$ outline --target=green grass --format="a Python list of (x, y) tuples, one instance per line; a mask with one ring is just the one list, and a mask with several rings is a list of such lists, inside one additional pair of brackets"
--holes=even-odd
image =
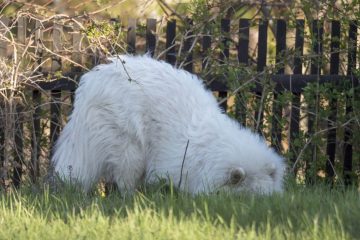
[(102, 197), (97, 193), (85, 195), (73, 188), (68, 188), (52, 193), (48, 190), (25, 187), (17, 192), (6, 194), (0, 192), (0, 239), (360, 239), (360, 199), (359, 192), (355, 189), (332, 189), (322, 186), (307, 188), (300, 186), (292, 186), (283, 195), (259, 196), (247, 194), (239, 196), (224, 193), (210, 196), (191, 196), (160, 188), (148, 189), (131, 197), (121, 197), (117, 191), (106, 197)]

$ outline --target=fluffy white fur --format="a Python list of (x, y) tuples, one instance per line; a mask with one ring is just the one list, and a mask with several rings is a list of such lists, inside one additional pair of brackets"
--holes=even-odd
[[(262, 138), (241, 126), (221, 111), (216, 100), (210, 91), (205, 90), (201, 80), (185, 71), (177, 69), (164, 62), (154, 60), (147, 56), (120, 56), (111, 59), (111, 63), (98, 66), (83, 76), (76, 94), (74, 110), (57, 143), (53, 158), (56, 172), (64, 179), (74, 178), (87, 190), (103, 176), (110, 181), (115, 181), (121, 191), (134, 191), (140, 183), (158, 181), (159, 177), (172, 180), (176, 187), (182, 177), (180, 189), (192, 193), (211, 192), (223, 189), (236, 192), (246, 190), (267, 193), (281, 191), (284, 171), (284, 165), (281, 157), (268, 147)], [(182, 166), (185, 149), (188, 139), (189, 143), (183, 168)]]

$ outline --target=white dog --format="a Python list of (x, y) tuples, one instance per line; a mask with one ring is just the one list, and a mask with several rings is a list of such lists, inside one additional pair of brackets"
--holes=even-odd
[(64, 179), (75, 179), (87, 190), (102, 177), (115, 182), (120, 190), (132, 192), (142, 183), (158, 181), (161, 177), (171, 181), (182, 190), (192, 193), (208, 193), (223, 189), (236, 192), (244, 190), (266, 193), (281, 191), (284, 172), (284, 164), (282, 158), (266, 145), (262, 138), (241, 126), (221, 111), (216, 100), (210, 91), (205, 90), (202, 81), (194, 75), (182, 70), (176, 69), (167, 63), (154, 60), (147, 56), (120, 56), (110, 59), (112, 63), (98, 66), (83, 76), (76, 92), (74, 109), (69, 121), (63, 130), (57, 143), (53, 157), (56, 172)]

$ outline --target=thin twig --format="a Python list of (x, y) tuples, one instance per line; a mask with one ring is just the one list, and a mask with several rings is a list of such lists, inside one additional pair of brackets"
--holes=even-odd
[(185, 160), (188, 147), (189, 143), (189, 139), (187, 142), (187, 144), (185, 150), (185, 151), (182, 163), (180, 175), (180, 179), (178, 184), (178, 188), (180, 189), (181, 183), (182, 182), (183, 170)]
[(182, 22), (185, 22), (185, 20), (180, 14), (175, 11), (177, 10), (172, 9), (165, 1), (161, 0), (157, 0), (157, 2), (158, 2), (160, 6), (162, 6), (167, 9), (174, 15), (179, 18)]
[(297, 158), (294, 163), (292, 168), (292, 172), (294, 172), (295, 169), (297, 164), (300, 160), (304, 152), (308, 146), (316, 136), (322, 133), (326, 132), (330, 130), (340, 128), (338, 127), (343, 127), (349, 124), (354, 120), (352, 119), (349, 120), (343, 124), (339, 126), (335, 126), (330, 128), (324, 129), (314, 133), (305, 144), (303, 148), (301, 150)]
[(228, 96), (221, 99), (218, 103), (218, 105), (220, 105), (226, 102), (227, 102), (227, 100), (236, 94), (245, 87), (245, 86), (254, 81), (256, 81), (256, 80), (261, 74), (261, 73), (256, 76), (248, 80), (242, 84), (229, 94), (228, 95)]

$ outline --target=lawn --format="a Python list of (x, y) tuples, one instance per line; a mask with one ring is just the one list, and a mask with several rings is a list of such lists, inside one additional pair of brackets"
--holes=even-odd
[(89, 195), (70, 187), (55, 191), (50, 191), (46, 188), (24, 187), (16, 192), (5, 194), (0, 191), (0, 239), (360, 239), (360, 192), (355, 189), (330, 189), (324, 186), (309, 187), (297, 186), (288, 187), (284, 194), (268, 196), (258, 196), (249, 194), (233, 195), (224, 193), (208, 196), (192, 196), (176, 192), (169, 188), (151, 187), (130, 197), (123, 197), (116, 191), (105, 197), (95, 191)]

